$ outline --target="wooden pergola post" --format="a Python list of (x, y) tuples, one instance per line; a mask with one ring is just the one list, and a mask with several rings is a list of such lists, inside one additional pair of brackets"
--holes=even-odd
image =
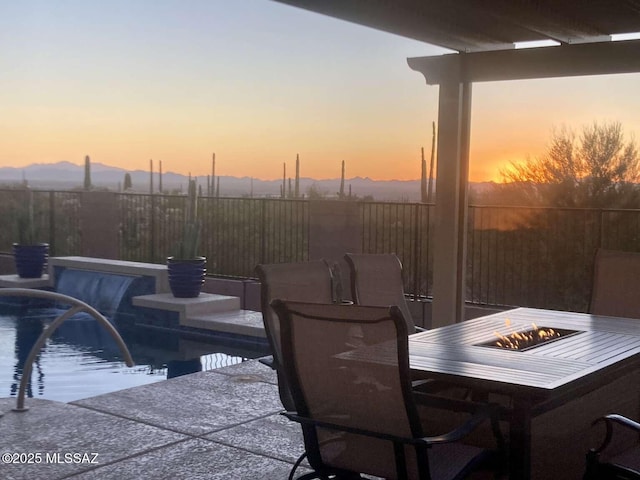
[(464, 319), (466, 246), (468, 191), (469, 138), (470, 130), (471, 84), (462, 81), (460, 63), (449, 64), (440, 84), (438, 123), (438, 143), (435, 214), (436, 225), (435, 234), (434, 278), (432, 317), (432, 328), (458, 322)]

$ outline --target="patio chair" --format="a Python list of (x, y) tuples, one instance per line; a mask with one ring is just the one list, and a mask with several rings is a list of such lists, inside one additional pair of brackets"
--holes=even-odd
[(398, 305), (407, 323), (407, 330), (410, 334), (424, 329), (415, 326), (405, 298), (402, 274), (402, 265), (400, 259), (394, 254), (359, 254), (347, 253), (344, 258), (350, 268), (351, 292), (354, 303), (359, 305), (378, 306)]
[(294, 408), (293, 401), (281, 369), (282, 362), (280, 342), (280, 325), (278, 317), (272, 309), (271, 303), (275, 298), (320, 303), (332, 303), (332, 278), (330, 268), (324, 260), (306, 262), (271, 264), (261, 264), (256, 267), (256, 271), (261, 284), (261, 307), (265, 331), (272, 353), (272, 359), (263, 362), (275, 369), (277, 373), (280, 398), (285, 409), (290, 410)]
[[(594, 424), (604, 422), (606, 429), (605, 439), (598, 448), (591, 449), (587, 454), (587, 465), (584, 480), (640, 480), (640, 444), (637, 437), (640, 433), (640, 423), (633, 421), (626, 417), (614, 413), (597, 419)], [(604, 456), (614, 437), (614, 426), (619, 426), (621, 430), (633, 432), (635, 446), (625, 449), (612, 455)]]
[(590, 309), (590, 313), (594, 314), (634, 318), (640, 318), (640, 297), (635, 288), (640, 278), (640, 253), (598, 249), (595, 260), (594, 277)]
[[(481, 465), (489, 454), (487, 450), (459, 443), (472, 430), (491, 417), (491, 409), (487, 406), (458, 428), (444, 435), (425, 437), (412, 390), (409, 366), (407, 325), (398, 307), (378, 307), (312, 304), (277, 300), (272, 304), (280, 319), (284, 370), (291, 388), (296, 410), (284, 413), (288, 418), (301, 424), (308, 461), (314, 472), (298, 477), (302, 479), (321, 478), (358, 478), (360, 473), (388, 479), (424, 480), (429, 479), (460, 479)], [(297, 463), (288, 478), (293, 478)]]
[[(415, 326), (407, 304), (404, 291), (401, 260), (394, 254), (357, 254), (347, 253), (344, 258), (350, 268), (351, 289), (353, 301), (356, 305), (379, 306), (385, 306), (398, 305), (407, 324), (408, 334), (424, 331), (421, 327)], [(441, 381), (433, 380), (414, 381), (414, 389), (426, 393), (435, 393), (451, 398), (464, 399), (473, 393), (467, 388), (455, 387)]]

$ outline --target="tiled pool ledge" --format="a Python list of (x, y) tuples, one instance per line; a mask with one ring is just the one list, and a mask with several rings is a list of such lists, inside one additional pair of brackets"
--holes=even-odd
[(261, 312), (240, 309), (240, 299), (236, 297), (215, 294), (201, 293), (197, 298), (176, 298), (169, 293), (138, 296), (133, 298), (132, 302), (134, 306), (156, 310), (176, 313), (178, 317), (178, 322), (180, 326), (262, 339), (266, 338)]
[(26, 288), (30, 289), (45, 288), (53, 286), (52, 280), (48, 274), (44, 274), (39, 278), (22, 278), (15, 274), (11, 274), (7, 275), (0, 275), (0, 288)]
[[(304, 449), (299, 426), (281, 417), (275, 373), (255, 360), (221, 369), (197, 373), (65, 404), (43, 400), (28, 399), (29, 412), (19, 413), (11, 411), (16, 398), (0, 398), (0, 411), (5, 413), (0, 419), (0, 453), (41, 453), (41, 463), (21, 464), (4, 464), (0, 466), (3, 479), (118, 479), (198, 479), (225, 480), (232, 479), (257, 480), (286, 478), (293, 464)], [(97, 453), (96, 463), (46, 463), (48, 452), (49, 460), (58, 458), (57, 453)]]

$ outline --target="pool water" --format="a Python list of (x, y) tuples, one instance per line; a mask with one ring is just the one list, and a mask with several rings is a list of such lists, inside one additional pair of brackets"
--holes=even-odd
[[(196, 339), (175, 333), (168, 333), (145, 330), (120, 332), (128, 347), (136, 365), (130, 368), (124, 363), (119, 349), (109, 334), (95, 320), (83, 318), (79, 320), (70, 319), (64, 322), (43, 347), (33, 366), (33, 371), (26, 396), (66, 402), (160, 381), (179, 375), (217, 368), (239, 363), (249, 358), (256, 358), (266, 354), (264, 347), (246, 348), (223, 339)], [(16, 396), (19, 388), (23, 365), (33, 345), (47, 323), (40, 318), (32, 318), (28, 316), (0, 315), (0, 397)]]

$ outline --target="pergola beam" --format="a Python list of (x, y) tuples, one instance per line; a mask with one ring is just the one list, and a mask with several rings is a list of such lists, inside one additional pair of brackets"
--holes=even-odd
[(455, 54), (428, 57), (408, 58), (409, 67), (423, 74), (428, 84), (439, 85), (447, 81), (447, 73), (453, 68), (461, 68), (461, 81), (472, 83), (477, 82), (534, 79), (575, 76), (630, 73), (640, 72), (640, 40), (565, 45), (550, 47)]

